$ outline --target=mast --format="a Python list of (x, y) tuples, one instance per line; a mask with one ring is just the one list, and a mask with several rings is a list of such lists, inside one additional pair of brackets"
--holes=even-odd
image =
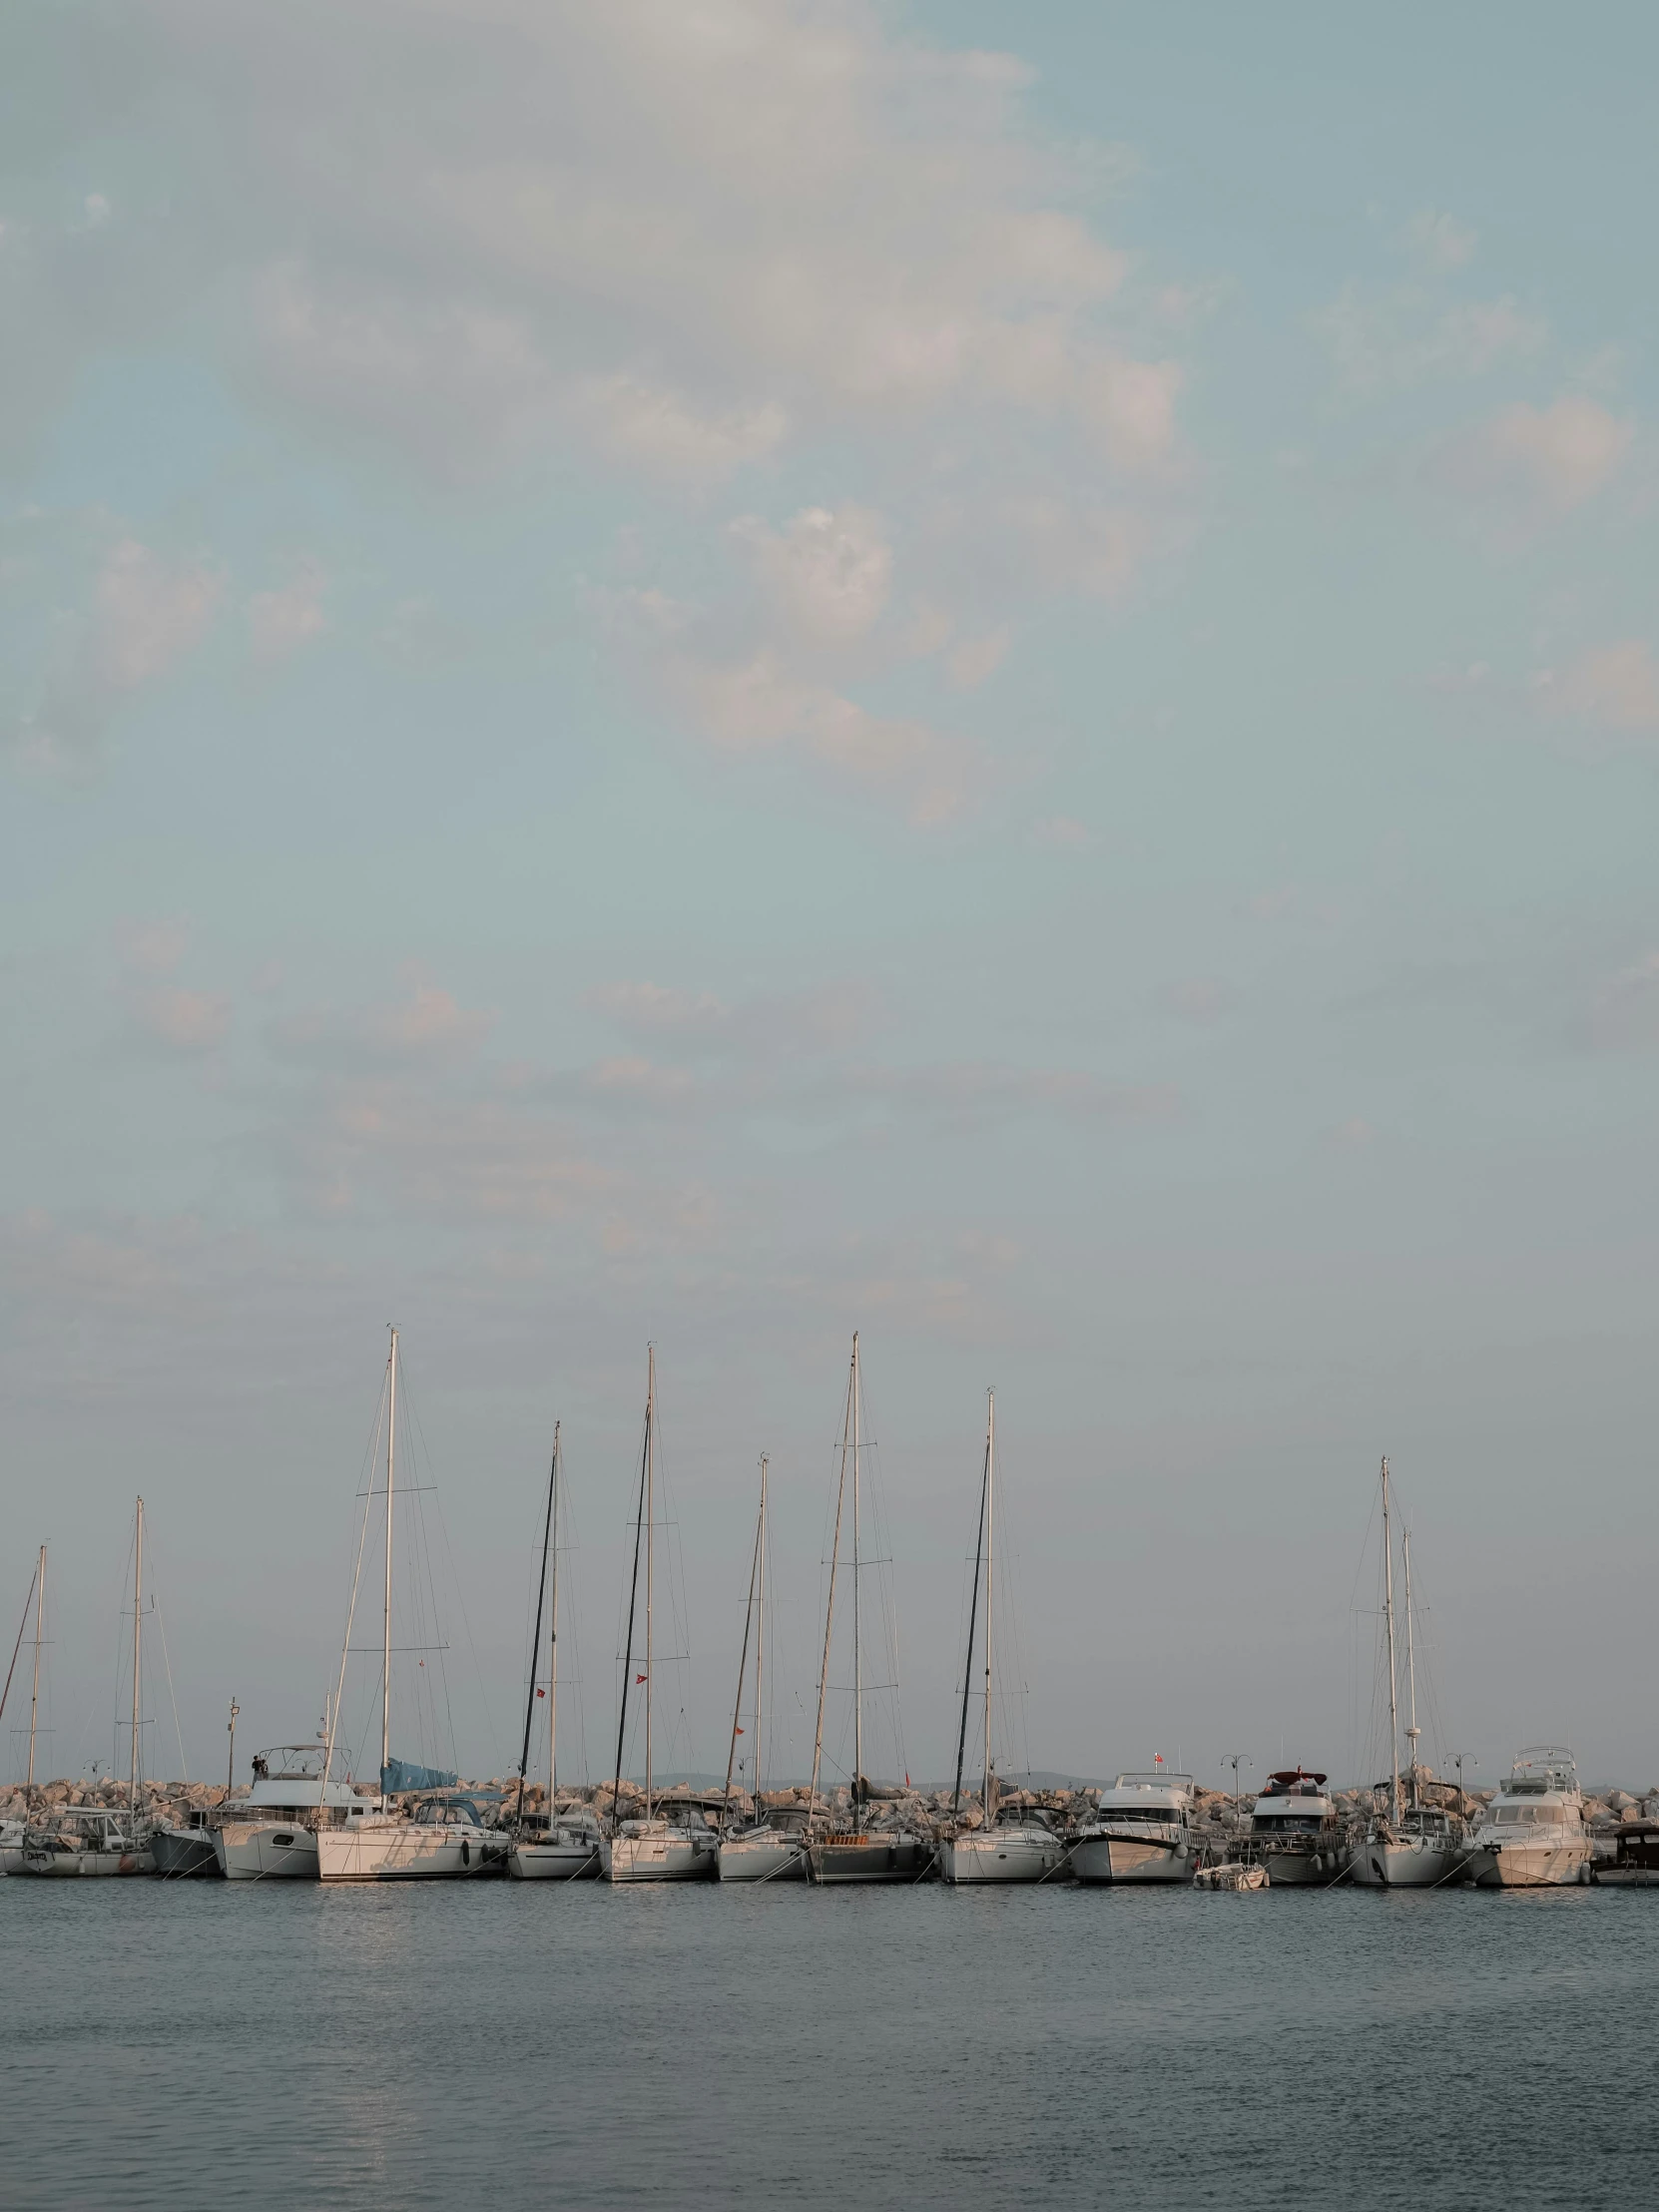
[(763, 1454), (761, 1460), (761, 1499), (758, 1543), (759, 1561), (756, 1595), (757, 1654), (756, 1658), (753, 1763), (753, 1791), (758, 1816), (762, 1766), (764, 1638), (767, 1509), (768, 1499), (768, 1456)]
[(1404, 1574), (1404, 1601), (1408, 1694), (1408, 1726), (1406, 1731), (1410, 1752), (1409, 1777), (1411, 1807), (1415, 1810), (1418, 1803), (1418, 1765), (1417, 1748), (1419, 1733), (1416, 1720), (1414, 1677), (1414, 1659), (1409, 1554), (1409, 1529), (1402, 1525), (1402, 1547)]
[(821, 1765), (828, 1672), (830, 1651), (835, 1583), (845, 1486), (846, 1464), (852, 1424), (857, 1338), (853, 1336), (853, 1377), (849, 1377), (830, 1569), (824, 1649), (819, 1690), (813, 1766), (808, 1812), (809, 1823), (815, 1816)]
[(633, 1640), (639, 1584), (639, 1559), (645, 1512), (647, 1467), (650, 1442), (651, 1400), (648, 1395), (646, 1433), (642, 1448), (635, 1526), (635, 1542), (630, 1583), (622, 1688), (620, 1703), (612, 1813), (613, 1827), (617, 1823), (620, 1802), (621, 1772), (626, 1736), (627, 1709), (633, 1669)]
[(381, 1754), (381, 1790), (385, 1788), (384, 1778), (389, 1762), (389, 1668), (391, 1649), (392, 1586), (393, 1574), (393, 1505), (398, 1330), (394, 1325), (390, 1331), (390, 1348), (388, 1358), (389, 1394), (387, 1436), (384, 1586)]
[[(536, 1690), (535, 1667), (539, 1652), (543, 1610), (547, 1587), (549, 1552), (553, 1532), (554, 1498), (558, 1444), (558, 1425), (556, 1421), (552, 1468), (550, 1475), (540, 1579), (538, 1585), (536, 1616), (532, 1639), (531, 1674), (528, 1691), (521, 1753), (515, 1822), (521, 1827)], [(551, 1788), (548, 1807), (551, 1813)]]
[(745, 1627), (735, 1696), (733, 1721), (729, 1744), (729, 1755), (723, 1795), (722, 1826), (723, 1832), (729, 1815), (729, 1805), (738, 1736), (741, 1732), (742, 1696), (747, 1675), (750, 1632), (755, 1620), (757, 1587), (762, 1565), (762, 1533), (764, 1525), (766, 1460), (762, 1459), (763, 1478), (762, 1501), (752, 1556), (751, 1579), (746, 1606)]
[(1400, 1817), (1400, 1798), (1397, 1747), (1397, 1703), (1392, 1584), (1391, 1536), (1390, 1532), (1388, 1466), (1385, 1456), (1382, 1462), (1382, 1525), (1384, 1549), (1384, 1614), (1387, 1644), (1390, 1733), (1390, 1820), (1396, 1828)]
[(137, 1501), (135, 1548), (135, 1590), (130, 1778), (129, 1805), (130, 1822), (136, 1819), (140, 1756), (141, 1698), (141, 1610), (143, 1547), (143, 1501), (141, 1495)]
[(852, 1468), (852, 1576), (854, 1689), (854, 1755), (853, 1798), (855, 1806), (863, 1805), (864, 1775), (862, 1752), (862, 1664), (860, 1614), (860, 1482), (859, 1457), (860, 1390), (858, 1337), (855, 1331), (852, 1348), (852, 1402), (851, 1425)]
[(977, 1623), (977, 1608), (984, 1553), (989, 1474), (989, 1436), (983, 1472), (972, 1587), (964, 1668), (955, 1781), (952, 1799), (952, 1815), (959, 1811), (972, 1670), (972, 1652)]
[(991, 1745), (993, 1607), (994, 1455), (994, 1390), (988, 1390), (986, 1465), (985, 1566), (984, 1678), (984, 1754), (983, 1813), (985, 1829), (990, 1829), (994, 1814), (993, 1800), (994, 1786)]
[(558, 1478), (561, 1466), (560, 1422), (556, 1419), (553, 1452), (551, 1524), (552, 1537), (549, 1707), (549, 1737), (550, 1777), (548, 1803), (549, 1829), (550, 1834), (556, 1783), (556, 1734), (558, 1669), (557, 1665), (559, 1518)]
[(645, 1769), (645, 1818), (651, 1820), (653, 1795), (652, 1732), (654, 1692), (653, 1663), (655, 1408), (654, 1345), (648, 1348), (648, 1394), (646, 1426), (646, 1636)]
[(37, 1570), (36, 1611), (36, 1632), (34, 1642), (33, 1672), (26, 1789), (26, 1808), (31, 1806), (34, 1776), (41, 1648), (42, 1644), (43, 1612), (47, 1557), (47, 1546), (42, 1544), (39, 1551)]

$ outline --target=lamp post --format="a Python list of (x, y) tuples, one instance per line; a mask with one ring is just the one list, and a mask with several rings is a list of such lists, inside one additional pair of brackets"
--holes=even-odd
[(1239, 1769), (1254, 1763), (1250, 1758), (1240, 1753), (1225, 1755), (1222, 1762), (1224, 1766), (1231, 1765), (1234, 1773), (1235, 1788), (1233, 1795), (1235, 1813), (1236, 1817), (1240, 1810), (1241, 1801), (1239, 1783)]
[(241, 1709), (234, 1696), (230, 1702), (228, 1727), (230, 1742), (228, 1763), (227, 1794), (229, 1795), (234, 1785), (234, 1767), (236, 1723)]
[(1465, 1762), (1472, 1767), (1479, 1765), (1478, 1759), (1472, 1754), (1460, 1752), (1452, 1755), (1452, 1762), (1457, 1770), (1459, 1805), (1458, 1810), (1460, 1816), (1466, 1816), (1466, 1805), (1463, 1786), (1463, 1770)]

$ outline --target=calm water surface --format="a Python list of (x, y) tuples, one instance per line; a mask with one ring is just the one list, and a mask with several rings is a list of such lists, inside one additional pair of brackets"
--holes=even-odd
[(498, 2194), (539, 2206), (1022, 2207), (1480, 2207), (1652, 2202), (1659, 2185), (1654, 2028), (1659, 1893), (1439, 1894), (1003, 1892), (554, 1888), (493, 1882), (338, 1892), (297, 1885), (44, 1883), (0, 1879), (0, 1956), (8, 2030), (0, 2080), (0, 2200), (20, 2208), (330, 2205), (367, 2187), (397, 2206), (471, 2208)]

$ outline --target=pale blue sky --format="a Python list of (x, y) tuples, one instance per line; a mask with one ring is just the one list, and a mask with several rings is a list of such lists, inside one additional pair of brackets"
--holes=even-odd
[(1652, 250), (1655, 24), (1637, 8), (1314, 9), (490, 5), (156, 5), (15, 10), (0, 37), (0, 723), (4, 736), (6, 1567), (20, 1605), (34, 1544), (54, 1541), (58, 1740), (107, 1733), (113, 1600), (133, 1489), (147, 1490), (193, 1756), (211, 1763), (231, 1690), (266, 1740), (308, 1726), (339, 1626), (338, 1566), (389, 1319), (400, 1320), (497, 1720), (462, 1717), (468, 1763), (503, 1758), (519, 1673), (525, 1554), (548, 1429), (563, 1414), (581, 1530), (590, 1731), (603, 1735), (645, 1339), (657, 1338), (686, 1552), (697, 1756), (719, 1762), (758, 1451), (779, 1477), (778, 1570), (803, 1688), (846, 1339), (862, 1329), (893, 1528), (911, 1768), (942, 1765), (985, 1383), (998, 1386), (1035, 1758), (1090, 1771), (1179, 1746), (1208, 1775), (1234, 1749), (1353, 1764), (1354, 1579), (1382, 1451), (1409, 1501), (1448, 1731), (1494, 1771), (1518, 1741), (1565, 1733), (1594, 1772), (1659, 1776), (1647, 1698), (1659, 892), (1651, 859), (1659, 697)]

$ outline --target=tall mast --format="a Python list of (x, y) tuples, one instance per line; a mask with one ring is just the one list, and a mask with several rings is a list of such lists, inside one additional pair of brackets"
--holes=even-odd
[(954, 1816), (959, 1810), (965, 1754), (965, 1739), (971, 1689), (973, 1646), (976, 1632), (980, 1582), (984, 1556), (990, 1463), (990, 1441), (988, 1432), (981, 1491), (980, 1509), (976, 1534), (976, 1548), (964, 1664), (956, 1767), (951, 1809)]
[(390, 1347), (388, 1357), (388, 1407), (386, 1481), (381, 1748), (381, 1789), (385, 1788), (384, 1776), (389, 1763), (389, 1689), (391, 1638), (393, 1564), (393, 1509), (398, 1331), (394, 1325), (390, 1331)]
[[(531, 1673), (527, 1695), (515, 1820), (522, 1825), (530, 1742), (536, 1694), (535, 1667), (538, 1660), (543, 1609), (547, 1592), (549, 1553), (553, 1540), (555, 1493), (558, 1452), (558, 1425), (556, 1421), (553, 1457), (550, 1472), (540, 1576), (538, 1583), (536, 1615), (532, 1638)], [(551, 1812), (551, 1785), (547, 1809)]]
[(553, 1452), (551, 1522), (552, 1544), (551, 1571), (551, 1599), (549, 1707), (549, 1738), (550, 1776), (548, 1802), (549, 1834), (556, 1788), (556, 1731), (558, 1676), (558, 1563), (559, 1541), (559, 1475), (561, 1468), (560, 1422), (556, 1419)]
[[(721, 1820), (723, 1832), (728, 1821), (733, 1772), (736, 1762), (736, 1744), (741, 1731), (742, 1698), (747, 1677), (750, 1633), (756, 1619), (756, 1599), (763, 1561), (763, 1538), (765, 1507), (765, 1478), (766, 1460), (762, 1459), (762, 1497), (752, 1555), (751, 1579), (746, 1605), (745, 1625), (734, 1704), (733, 1722), (729, 1742), (728, 1766), (725, 1779)], [(756, 1678), (759, 1685), (759, 1659)]]
[(1397, 1746), (1397, 1697), (1396, 1686), (1388, 1468), (1385, 1456), (1382, 1462), (1382, 1525), (1384, 1549), (1384, 1614), (1387, 1644), (1390, 1735), (1390, 1819), (1397, 1828), (1400, 1816), (1400, 1800)]
[(862, 1663), (860, 1617), (860, 1493), (859, 1458), (860, 1391), (858, 1338), (854, 1332), (852, 1351), (852, 1574), (854, 1669), (854, 1755), (853, 1798), (855, 1807), (863, 1804), (864, 1772), (862, 1754)]
[(1419, 1733), (1416, 1720), (1412, 1615), (1409, 1556), (1409, 1528), (1402, 1525), (1402, 1547), (1404, 1574), (1404, 1602), (1408, 1691), (1408, 1726), (1406, 1731), (1409, 1747), (1409, 1775), (1411, 1803), (1414, 1810), (1418, 1802), (1418, 1765), (1417, 1748)]
[(48, 1547), (42, 1543), (39, 1552), (37, 1572), (36, 1609), (37, 1618), (34, 1645), (33, 1672), (26, 1791), (26, 1808), (31, 1804), (34, 1776), (41, 1648), (42, 1644), (44, 1593)]
[(646, 1426), (646, 1690), (645, 1723), (645, 1817), (651, 1820), (653, 1795), (652, 1732), (654, 1691), (653, 1650), (654, 1542), (655, 1380), (654, 1345), (648, 1348), (648, 1396)]
[(834, 1595), (845, 1488), (846, 1464), (852, 1428), (857, 1338), (853, 1337), (853, 1368), (848, 1382), (835, 1514), (830, 1555), (824, 1649), (819, 1690), (813, 1766), (808, 1811), (809, 1823), (814, 1818), (820, 1779), (828, 1673), (831, 1641)]
[(986, 1480), (984, 1671), (984, 1762), (983, 1809), (985, 1827), (989, 1828), (994, 1816), (993, 1799), (994, 1782), (991, 1746), (993, 1608), (994, 1446), (994, 1390), (988, 1390)]
[(753, 1762), (753, 1790), (758, 1815), (762, 1770), (764, 1640), (767, 1508), (768, 1496), (768, 1456), (763, 1454), (761, 1460), (761, 1497), (758, 1544), (759, 1560), (756, 1601), (757, 1653), (756, 1658)]
[(135, 1593), (133, 1650), (132, 1729), (129, 1804), (130, 1819), (136, 1818), (140, 1759), (141, 1695), (141, 1611), (143, 1548), (143, 1501), (141, 1495), (137, 1501), (135, 1547)]

